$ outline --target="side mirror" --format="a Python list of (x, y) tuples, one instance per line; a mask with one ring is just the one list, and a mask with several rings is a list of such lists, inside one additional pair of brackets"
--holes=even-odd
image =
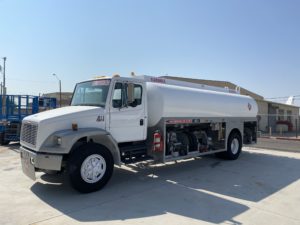
[(127, 90), (127, 99), (128, 105), (134, 102), (134, 84), (130, 83), (128, 83)]

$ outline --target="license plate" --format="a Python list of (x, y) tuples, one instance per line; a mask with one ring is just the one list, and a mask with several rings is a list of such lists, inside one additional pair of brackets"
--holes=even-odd
[(35, 170), (34, 166), (31, 162), (34, 156), (34, 155), (27, 151), (21, 150), (21, 161), (23, 173), (27, 175), (27, 176), (33, 180), (37, 179), (36, 178), (35, 174)]

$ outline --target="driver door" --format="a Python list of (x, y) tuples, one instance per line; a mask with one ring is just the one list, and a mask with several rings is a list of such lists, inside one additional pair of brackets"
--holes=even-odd
[(110, 111), (109, 130), (112, 135), (118, 143), (145, 140), (146, 136), (147, 123), (145, 115), (145, 108), (144, 83), (134, 83), (134, 101), (129, 105), (127, 100), (128, 92), (128, 82), (116, 81), (113, 90), (110, 105)]

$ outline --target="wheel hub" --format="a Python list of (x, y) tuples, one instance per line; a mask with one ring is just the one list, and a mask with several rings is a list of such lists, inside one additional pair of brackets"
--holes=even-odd
[(231, 146), (231, 151), (233, 154), (237, 154), (239, 150), (239, 146), (240, 148), (239, 144), (239, 140), (236, 138), (235, 137), (232, 141)]
[(81, 176), (84, 181), (88, 183), (95, 183), (99, 181), (104, 175), (106, 170), (106, 162), (104, 158), (100, 155), (98, 154), (94, 154), (89, 156), (83, 161), (83, 162), (81, 166)]

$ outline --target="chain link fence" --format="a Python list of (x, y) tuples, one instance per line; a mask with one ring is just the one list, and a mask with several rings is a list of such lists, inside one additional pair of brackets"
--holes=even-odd
[(257, 118), (258, 122), (258, 137), (274, 137), (291, 138), (295, 138), (300, 139), (300, 116), (298, 115), (286, 114), (282, 114), (278, 113), (280, 114), (258, 114)]

